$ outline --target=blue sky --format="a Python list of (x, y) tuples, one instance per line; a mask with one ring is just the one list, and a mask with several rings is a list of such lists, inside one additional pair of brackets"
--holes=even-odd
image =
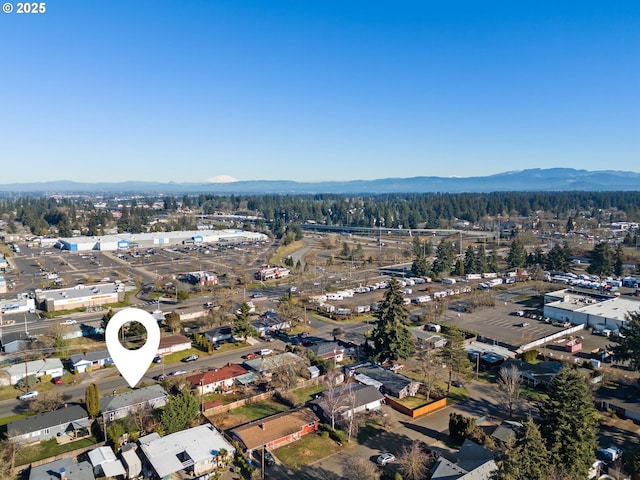
[(640, 171), (640, 61), (640, 1), (540, 0), (479, 1), (217, 0), (55, 0), (47, 2), (46, 14), (0, 14), (0, 104), (0, 183), (58, 180), (97, 181), (133, 180), (199, 182), (220, 174), (242, 180), (269, 179), (316, 181), (423, 176), (475, 176), (528, 168), (565, 167)]

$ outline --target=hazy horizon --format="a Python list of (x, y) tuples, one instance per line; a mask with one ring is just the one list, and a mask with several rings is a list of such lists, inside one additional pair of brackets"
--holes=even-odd
[(3, 45), (3, 74), (0, 78), (0, 141), (4, 163), (0, 184), (67, 180), (92, 183), (134, 181), (200, 183), (221, 175), (240, 180), (346, 181), (425, 176), (472, 177), (533, 168), (566, 168), (629, 171), (640, 150), (640, 101), (637, 93), (640, 71), (634, 46), (640, 43), (640, 4), (631, 1), (611, 6), (596, 1), (568, 2), (537, 1), (477, 3), (467, 0), (441, 3), (418, 1), (398, 2), (385, 1), (261, 2), (140, 0), (136, 2), (60, 0), (46, 4), (47, 13), (23, 15), (14, 13), (0, 15), (0, 39)]

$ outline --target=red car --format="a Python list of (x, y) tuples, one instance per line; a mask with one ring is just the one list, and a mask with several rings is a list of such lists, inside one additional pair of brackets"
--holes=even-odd
[(255, 353), (249, 353), (243, 356), (243, 358), (247, 360), (249, 360), (257, 358), (259, 356)]
[(52, 382), (57, 385), (63, 383), (63, 381), (62, 377), (56, 377), (52, 379)]

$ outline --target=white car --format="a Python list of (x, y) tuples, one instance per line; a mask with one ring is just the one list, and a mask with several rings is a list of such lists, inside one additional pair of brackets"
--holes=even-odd
[(271, 349), (262, 349), (257, 353), (261, 356), (264, 356), (273, 354), (273, 350)]
[(38, 391), (28, 391), (23, 394), (22, 394), (17, 398), (20, 400), (28, 400), (35, 399), (38, 395)]
[(77, 321), (72, 319), (68, 319), (60, 323), (60, 325), (73, 325), (77, 323)]
[(391, 463), (395, 460), (395, 456), (391, 453), (387, 452), (383, 453), (377, 458), (376, 463), (381, 466), (383, 466), (389, 463)]

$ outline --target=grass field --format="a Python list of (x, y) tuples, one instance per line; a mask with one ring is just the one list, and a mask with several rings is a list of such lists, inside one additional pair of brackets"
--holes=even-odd
[(222, 429), (227, 429), (269, 416), (289, 410), (289, 407), (274, 401), (267, 400), (261, 402), (249, 404), (229, 411), (211, 418), (216, 427)]
[(305, 403), (314, 399), (315, 395), (325, 390), (326, 386), (322, 383), (317, 384), (302, 388), (297, 389), (292, 392), (297, 398), (300, 403)]
[(311, 433), (304, 436), (298, 441), (280, 448), (274, 451), (275, 456), (284, 464), (292, 468), (296, 468), (300, 466), (309, 464), (333, 454), (345, 448), (338, 446), (336, 442), (329, 438), (323, 438), (317, 433)]
[(15, 461), (16, 465), (22, 465), (31, 463), (43, 459), (58, 455), (67, 452), (98, 443), (94, 437), (89, 437), (62, 445), (58, 445), (55, 438), (41, 443), (37, 445), (21, 448), (17, 452)]

